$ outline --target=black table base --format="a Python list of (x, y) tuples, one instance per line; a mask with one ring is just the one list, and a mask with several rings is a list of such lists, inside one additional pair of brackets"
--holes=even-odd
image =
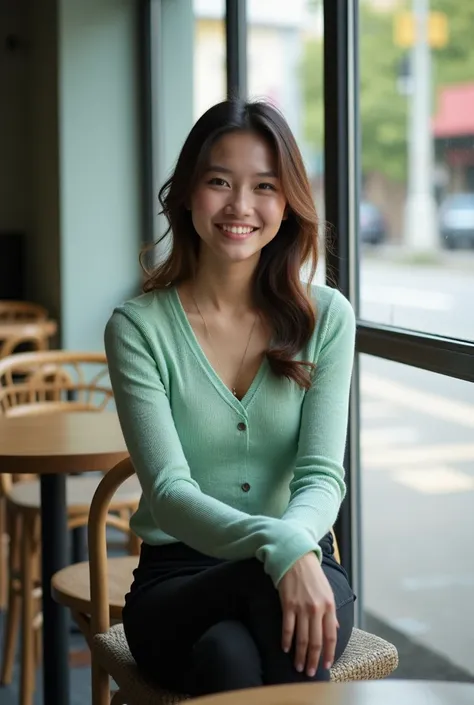
[(69, 705), (69, 625), (68, 610), (55, 602), (51, 595), (51, 579), (54, 574), (69, 563), (67, 554), (68, 540), (66, 498), (66, 476), (58, 474), (41, 475), (42, 542), (43, 625), (43, 705)]

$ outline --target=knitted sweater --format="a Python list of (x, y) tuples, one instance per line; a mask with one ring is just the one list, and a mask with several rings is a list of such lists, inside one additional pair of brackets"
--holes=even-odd
[(249, 390), (240, 402), (226, 387), (208, 361), (190, 325), (175, 288), (148, 293), (127, 302), (115, 309), (105, 329), (105, 345), (115, 402), (126, 444), (142, 487), (142, 498), (131, 522), (132, 530), (148, 544), (161, 544), (179, 541), (209, 556), (227, 559), (258, 558), (276, 585), (298, 559), (312, 550), (321, 558), (318, 542), (333, 525), (345, 494), (343, 459), (347, 429), (348, 403), (354, 351), (355, 317), (349, 302), (338, 291), (325, 286), (313, 286), (312, 292), (317, 314), (316, 330), (297, 358), (314, 362), (316, 366), (311, 390), (305, 391), (292, 381), (274, 376), (265, 357)]

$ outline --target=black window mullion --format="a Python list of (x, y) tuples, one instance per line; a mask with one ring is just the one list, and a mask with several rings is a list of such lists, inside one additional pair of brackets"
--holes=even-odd
[(366, 321), (359, 321), (357, 331), (357, 351), (386, 359), (466, 381), (474, 382), (474, 342), (464, 341), (402, 329)]
[[(354, 230), (356, 226), (354, 214), (358, 201), (358, 144), (357, 97), (355, 89), (357, 82), (357, 59), (355, 50), (357, 9), (357, 2), (348, 0), (324, 0), (324, 129), (325, 133), (324, 156), (325, 217), (329, 225), (326, 235), (326, 280), (344, 293), (358, 311), (357, 250)], [(358, 595), (362, 590), (359, 567), (360, 543), (360, 522), (357, 515), (359, 491), (359, 403), (358, 360), (356, 359), (353, 380), (348, 438), (344, 463), (346, 474), (347, 495), (343, 503), (335, 527), (343, 564)]]

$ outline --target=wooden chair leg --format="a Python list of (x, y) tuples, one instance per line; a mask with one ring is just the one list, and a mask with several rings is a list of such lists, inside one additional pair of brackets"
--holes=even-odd
[(22, 545), (22, 567), (21, 571), (22, 595), (22, 643), (20, 685), (20, 705), (31, 705), (35, 688), (35, 656), (34, 633), (34, 597), (33, 593), (34, 583), (35, 551), (36, 516), (27, 514), (24, 518)]
[(35, 630), (34, 637), (34, 656), (35, 668), (40, 668), (42, 661), (42, 627), (38, 626)]
[(91, 670), (92, 696), (92, 705), (110, 705), (110, 679), (108, 674), (97, 661), (97, 660), (92, 653)]
[(5, 623), (3, 657), (0, 681), (2, 685), (9, 685), (12, 680), (13, 671), (18, 633), (20, 628), (20, 617), (21, 597), (17, 583), (17, 576), (20, 570), (21, 560), (20, 552), (21, 546), (21, 517), (19, 513), (12, 511), (8, 511), (7, 524), (10, 537), (10, 547), (8, 559), (8, 602)]

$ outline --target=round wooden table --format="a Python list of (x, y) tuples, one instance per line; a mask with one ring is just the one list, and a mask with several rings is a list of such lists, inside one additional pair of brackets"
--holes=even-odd
[(242, 691), (236, 691), (188, 700), (185, 705), (270, 705), (472, 705), (474, 701), (474, 684), (443, 682), (390, 680), (343, 683), (323, 683), (288, 685), (267, 687)]
[(41, 487), (42, 529), (43, 635), (43, 680), (44, 702), (48, 705), (67, 705), (69, 700), (68, 627), (68, 612), (51, 598), (51, 576), (67, 564), (67, 542), (66, 475), (90, 471), (106, 471), (128, 455), (117, 415), (111, 412), (65, 412), (6, 418), (0, 418), (0, 473), (39, 474)]

